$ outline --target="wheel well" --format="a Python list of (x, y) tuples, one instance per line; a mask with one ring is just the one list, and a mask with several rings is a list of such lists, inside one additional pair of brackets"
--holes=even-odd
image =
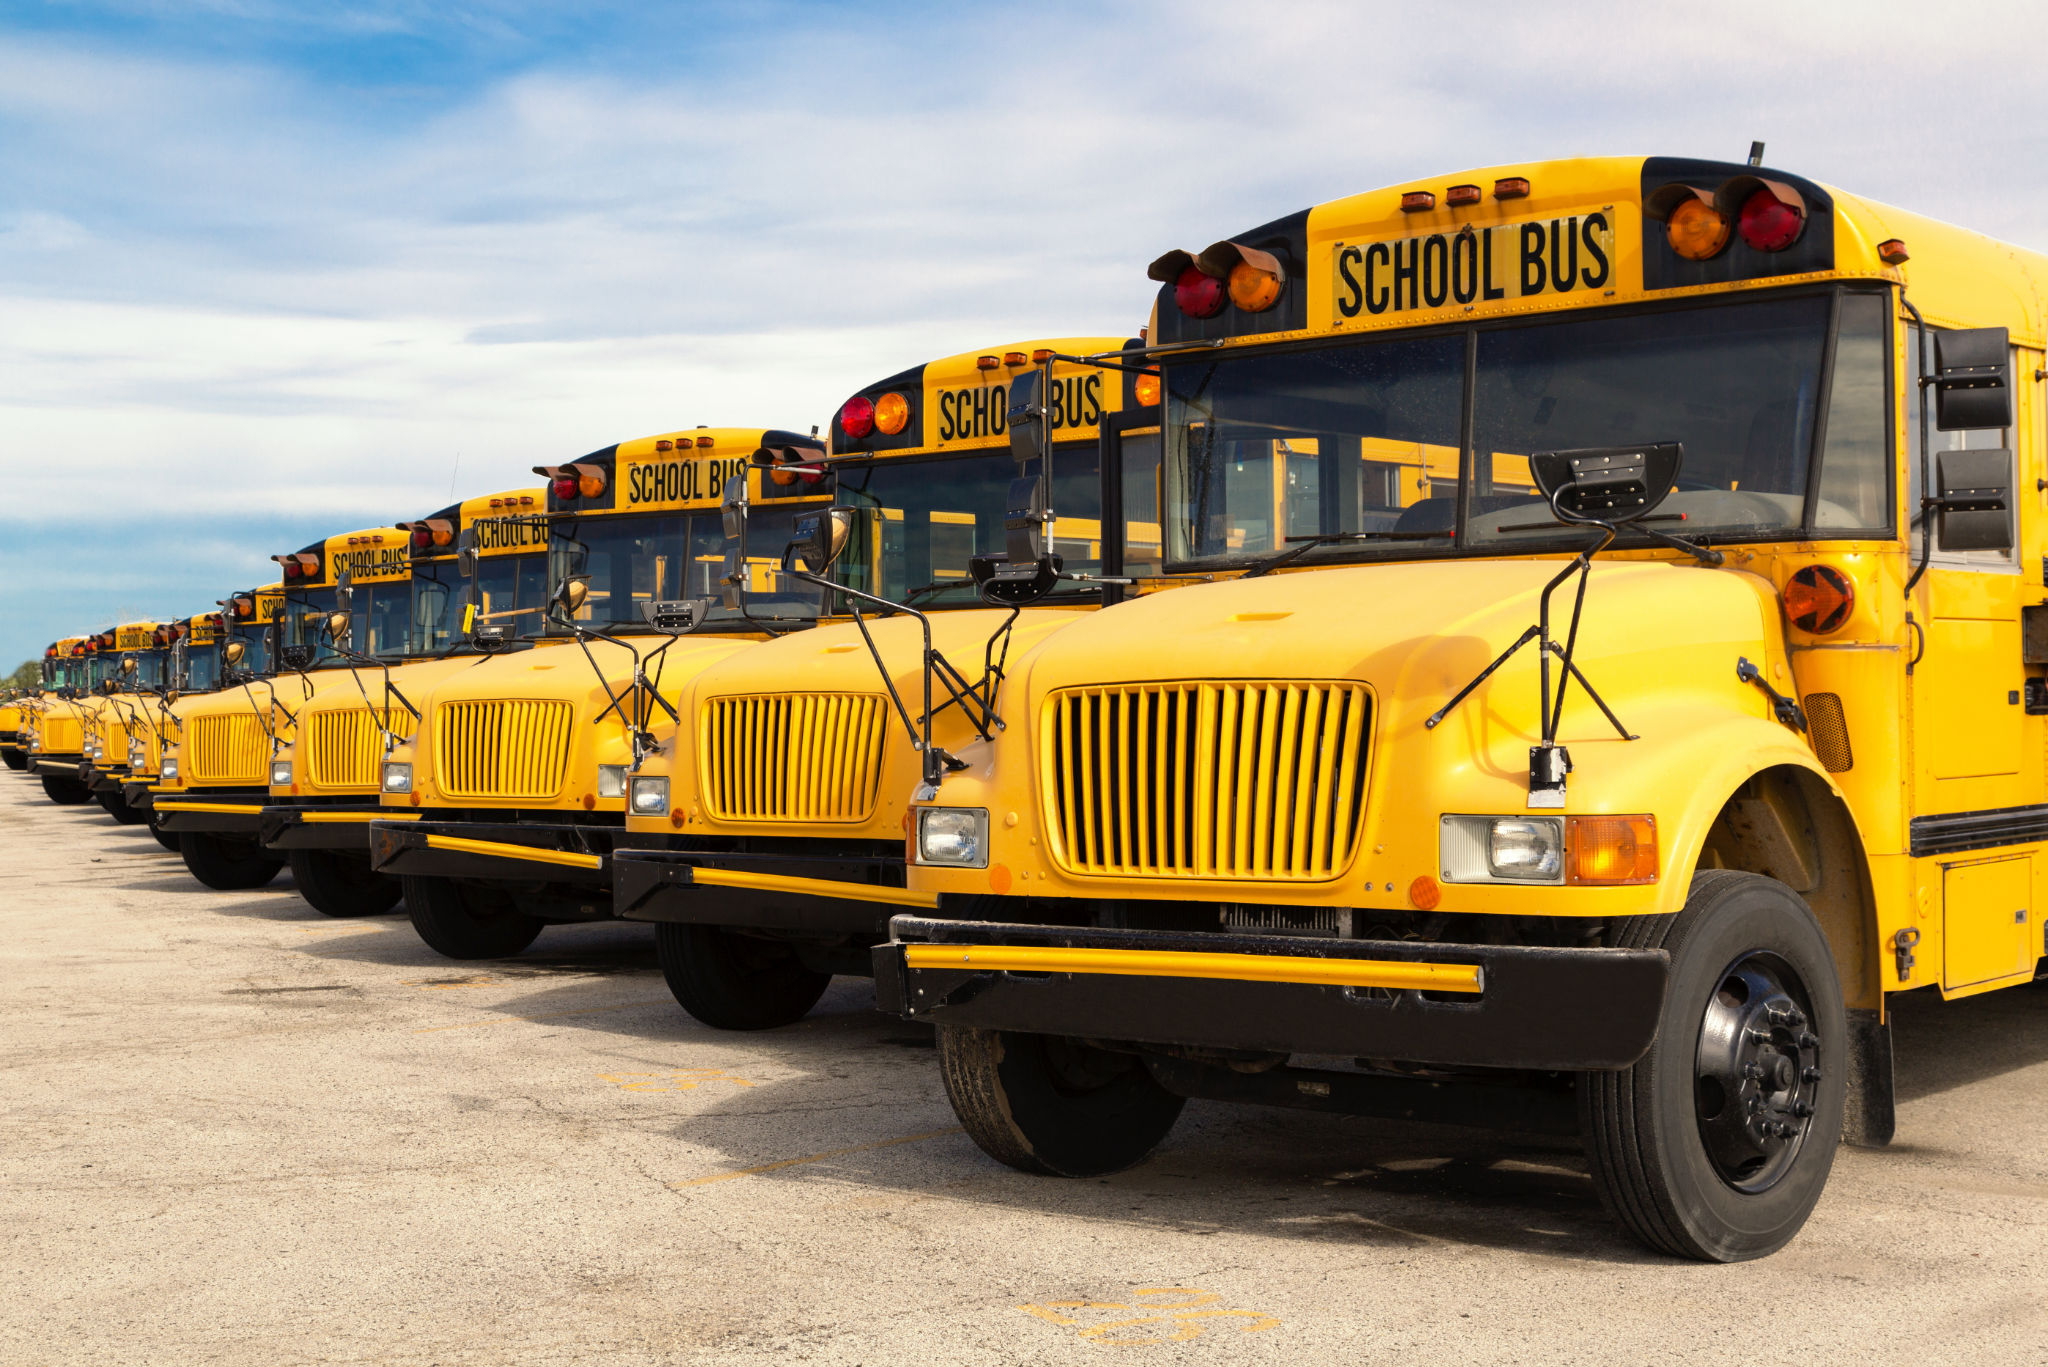
[(1753, 871), (1781, 881), (1805, 898), (1833, 948), (1846, 1004), (1850, 1008), (1878, 1008), (1882, 994), (1876, 949), (1875, 908), (1865, 852), (1845, 803), (1815, 774), (1794, 766), (1779, 766), (1754, 774), (1728, 798), (1708, 832), (1697, 867)]

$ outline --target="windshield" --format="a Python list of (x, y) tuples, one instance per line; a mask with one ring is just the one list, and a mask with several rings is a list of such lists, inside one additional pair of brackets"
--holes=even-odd
[[(557, 585), (567, 576), (588, 576), (588, 597), (575, 619), (603, 629), (645, 627), (642, 604), (690, 598), (714, 600), (705, 622), (738, 622), (743, 613), (724, 606), (721, 585), (726, 545), (720, 513), (556, 519), (551, 528), (548, 580)], [(748, 523), (750, 589), (744, 614), (753, 618), (810, 620), (817, 615), (817, 590), (797, 582), (783, 582), (772, 565), (792, 536), (793, 518), (802, 508), (755, 504)]]
[(161, 687), (165, 680), (167, 651), (153, 649), (130, 652), (137, 668), (134, 673), (127, 676), (125, 686), (131, 689), (144, 689)]
[(324, 663), (339, 656), (327, 638), (326, 619), (335, 609), (336, 591), (332, 588), (306, 590), (296, 589), (287, 591), (280, 607), (278, 621), (282, 645), (289, 647), (309, 647), (313, 649), (312, 664)]
[[(982, 607), (969, 575), (971, 558), (1006, 552), (1005, 521), (1019, 467), (1006, 449), (963, 456), (844, 463), (838, 470), (837, 504), (862, 510), (833, 576), (847, 586), (923, 609)], [(1051, 507), (1056, 516), (1051, 546), (1069, 573), (1098, 573), (1101, 563), (1102, 503), (1099, 446), (1093, 440), (1055, 444), (1052, 453)], [(1130, 437), (1123, 440), (1127, 574), (1140, 575), (1158, 570), (1157, 438)], [(1097, 585), (1070, 582), (1059, 591), (1070, 595), (1094, 593)]]
[(201, 645), (185, 645), (181, 651), (184, 669), (183, 689), (187, 691), (208, 691), (218, 687), (220, 680), (220, 646), (217, 642)]
[(389, 658), (403, 657), (407, 651), (413, 582), (408, 578), (352, 586), (348, 607), (351, 615), (346, 645), (357, 653)]
[[(1532, 484), (1527, 457), (1535, 452), (1667, 442), (1683, 443), (1683, 464), (1675, 491), (1656, 512), (1675, 532), (1731, 538), (1797, 535), (1803, 526), (1863, 526), (1881, 499), (1866, 497), (1856, 511), (1826, 503), (1807, 516), (1808, 469), (1819, 426), (1833, 299), (1817, 294), (1604, 317), (1580, 317), (1179, 365), (1167, 369), (1173, 458), (1168, 467), (1170, 559), (1182, 562), (1252, 560), (1319, 536), (1346, 538), (1310, 554), (1399, 556), (1540, 542), (1563, 533)], [(1882, 349), (1843, 347), (1832, 392), (1865, 406), (1882, 393)], [(1476, 457), (1465, 470), (1460, 455), (1468, 420)], [(1466, 412), (1467, 344), (1476, 362)], [(1847, 365), (1879, 370), (1844, 383)], [(1858, 411), (1833, 420), (1851, 426), (1868, 416)], [(1873, 468), (1865, 458), (1855, 478), (1867, 480)]]

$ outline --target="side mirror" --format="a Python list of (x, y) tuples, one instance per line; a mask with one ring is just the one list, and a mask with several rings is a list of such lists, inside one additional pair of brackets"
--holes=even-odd
[(1541, 493), (1568, 519), (1622, 524), (1646, 516), (1670, 494), (1682, 464), (1682, 443), (1664, 443), (1644, 446), (1592, 448), (1530, 454), (1530, 472)]
[(1934, 390), (1936, 427), (1943, 431), (2009, 428), (2013, 423), (2009, 337), (2005, 327), (1933, 332), (1936, 371), (1927, 381)]
[(353, 592), (351, 577), (345, 569), (337, 576), (336, 597), (337, 605), (344, 610), (352, 608)]
[(474, 578), (478, 565), (479, 556), (477, 530), (472, 526), (462, 530), (458, 538), (456, 560), (459, 574), (465, 578)]
[(749, 480), (744, 470), (739, 474), (726, 480), (722, 490), (721, 513), (725, 547), (720, 583), (724, 606), (731, 611), (741, 611), (747, 586), (746, 534), (749, 514), (748, 493)]
[(1011, 455), (1021, 464), (1038, 461), (1045, 456), (1048, 444), (1047, 416), (1040, 397), (1044, 376), (1042, 371), (1034, 369), (1018, 374), (1012, 381), (1009, 389), (1007, 427)]
[(1947, 450), (1937, 454), (1937, 485), (1940, 495), (1931, 502), (1938, 516), (1937, 541), (1943, 551), (1984, 550), (2010, 550), (2014, 544), (2010, 500), (2013, 454), (2006, 449)]
[(823, 576), (843, 553), (853, 527), (856, 509), (841, 507), (833, 507), (797, 516), (791, 522), (795, 535), (784, 552), (784, 563), (812, 575)]

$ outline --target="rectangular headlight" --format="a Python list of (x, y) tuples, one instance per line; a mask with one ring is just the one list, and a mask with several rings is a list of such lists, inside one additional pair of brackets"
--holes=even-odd
[(598, 772), (596, 794), (599, 799), (617, 799), (625, 797), (629, 767), (624, 765), (599, 765)]
[(387, 762), (382, 766), (382, 790), (387, 793), (410, 793), (412, 789), (412, 766), (405, 762)]
[(667, 814), (669, 807), (669, 779), (665, 776), (635, 776), (630, 781), (630, 807), (633, 814), (659, 816)]
[(129, 751), (129, 761), (131, 768), (138, 768), (144, 766), (146, 759), (146, 748), (140, 743), (133, 743)]
[(917, 843), (918, 863), (979, 868), (987, 865), (987, 812), (983, 809), (923, 808), (917, 812)]
[(1440, 864), (1442, 880), (1454, 883), (1494, 882), (1556, 885), (1565, 882), (1565, 836), (1563, 819), (1549, 817), (1446, 816), (1442, 818), (1440, 837)]
[(273, 787), (288, 787), (293, 781), (293, 768), (291, 760), (273, 760), (270, 764), (269, 784)]
[(176, 781), (179, 774), (179, 762), (176, 756), (167, 756), (163, 761), (161, 768), (161, 777), (166, 783)]

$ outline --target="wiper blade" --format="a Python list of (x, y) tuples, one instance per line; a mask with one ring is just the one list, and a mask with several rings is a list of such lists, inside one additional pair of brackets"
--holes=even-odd
[(1249, 579), (1262, 576), (1293, 562), (1319, 546), (1346, 542), (1372, 540), (1413, 541), (1447, 539), (1452, 535), (1449, 531), (1408, 531), (1381, 530), (1333, 533), (1307, 537), (1287, 537), (1289, 548), (1256, 565), (1241, 577)]

